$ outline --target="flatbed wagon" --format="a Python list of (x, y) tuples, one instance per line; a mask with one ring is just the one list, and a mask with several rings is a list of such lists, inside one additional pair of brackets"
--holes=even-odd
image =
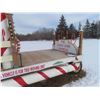
[[(82, 67), (82, 42), (83, 34), (82, 30), (80, 30), (79, 35), (79, 46), (78, 46), (74, 43), (71, 42), (70, 39), (55, 39), (56, 34), (53, 34), (54, 36), (53, 44), (52, 49), (44, 50), (33, 51), (27, 52), (19, 52), (19, 42), (13, 30), (13, 23), (12, 14), (1, 13), (1, 16), (2, 20), (1, 19), (2, 33), (0, 42), (1, 54), (0, 60), (1, 66), (1, 72), (0, 76), (2, 84), (2, 86), (27, 86), (30, 84), (38, 82), (44, 80), (67, 73), (71, 72), (75, 72), (76, 73), (80, 71)], [(9, 27), (9, 31), (8, 29)], [(4, 35), (5, 34), (7, 35)]]

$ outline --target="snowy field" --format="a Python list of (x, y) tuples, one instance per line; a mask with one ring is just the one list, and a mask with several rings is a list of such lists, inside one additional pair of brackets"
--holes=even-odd
[[(77, 82), (72, 82), (68, 84), (65, 84), (64, 87), (70, 87), (74, 86), (72, 87), (79, 86), (100, 86), (100, 65), (99, 61), (100, 61), (99, 59), (100, 55), (99, 51), (100, 49), (100, 40), (92, 39), (88, 40), (90, 39), (87, 39), (83, 41), (83, 68), (86, 72), (86, 74), (87, 72), (86, 77), (83, 78), (76, 81)], [(21, 52), (28, 51), (42, 50), (47, 49), (51, 49), (52, 47), (52, 41), (31, 41), (33, 42), (28, 41), (26, 42), (21, 42)]]
[(21, 42), (21, 52), (28, 51), (34, 51), (38, 50), (51, 49), (52, 47), (52, 41), (30, 41), (32, 42), (28, 41), (27, 42), (25, 41), (23, 42)]

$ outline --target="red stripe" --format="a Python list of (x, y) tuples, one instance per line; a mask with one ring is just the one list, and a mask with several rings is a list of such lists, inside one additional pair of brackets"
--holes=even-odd
[(6, 30), (2, 29), (2, 33), (3, 41), (5, 41), (5, 31)]
[(16, 77), (12, 79), (16, 80), (15, 81), (23, 87), (28, 85), (23, 79), (22, 77)]
[(71, 64), (74, 68), (76, 70), (80, 69), (79, 68), (79, 66), (78, 68), (75, 64)]
[(1, 48), (1, 57), (3, 55), (7, 48)]
[(1, 20), (0, 21), (2, 21), (6, 19), (6, 14), (5, 13), (1, 13)]
[(44, 73), (40, 71), (41, 72), (37, 72), (46, 79), (49, 79), (49, 77)]
[(54, 67), (61, 72), (63, 74), (67, 73), (64, 71), (66, 70), (64, 70), (60, 67)]
[[(1, 50), (1, 57), (3, 55), (7, 48), (0, 48)], [(10, 40), (9, 38), (8, 41)]]

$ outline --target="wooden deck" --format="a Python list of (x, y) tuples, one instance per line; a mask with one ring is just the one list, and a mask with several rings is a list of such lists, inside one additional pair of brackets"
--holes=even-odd
[(32, 64), (37, 64), (45, 62), (47, 62), (60, 59), (69, 57), (67, 56), (68, 55), (63, 52), (58, 51), (54, 50), (50, 50), (52, 49), (48, 50), (42, 50), (38, 51), (26, 52), (21, 53), (22, 63), (23, 66), (34, 65)]

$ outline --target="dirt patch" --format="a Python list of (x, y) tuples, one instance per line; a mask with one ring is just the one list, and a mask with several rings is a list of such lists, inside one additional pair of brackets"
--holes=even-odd
[(45, 81), (40, 82), (29, 85), (28, 87), (59, 87), (63, 85), (67, 84), (73, 81), (77, 81), (77, 80), (86, 76), (86, 72), (83, 70), (80, 71), (80, 72), (76, 74), (72, 72), (67, 74), (62, 75), (49, 79)]

